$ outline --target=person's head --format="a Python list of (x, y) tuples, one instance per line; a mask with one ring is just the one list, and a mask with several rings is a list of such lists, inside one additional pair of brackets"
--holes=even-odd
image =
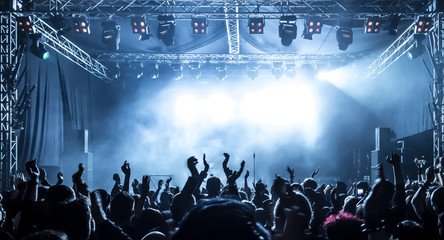
[(91, 212), (87, 198), (80, 198), (67, 203), (63, 202), (59, 203), (55, 209), (53, 209), (57, 212), (53, 215), (56, 217), (51, 220), (53, 225), (57, 230), (61, 230), (68, 235), (69, 239), (82, 240), (88, 240), (91, 234), (93, 221), (92, 220)]
[(151, 208), (149, 208), (142, 210), (142, 211), (134, 220), (132, 226), (134, 230), (136, 235), (141, 238), (150, 232), (154, 230), (160, 231), (160, 228), (166, 224), (166, 222), (164, 216), (159, 210)]
[(205, 240), (209, 239), (218, 240), (242, 240), (246, 239), (251, 240), (257, 240), (261, 239), (265, 240), (270, 239), (268, 232), (259, 224), (255, 221), (254, 214), (254, 207), (236, 200), (228, 199), (214, 198), (212, 199), (202, 201), (187, 214), (183, 220), (178, 230), (173, 236), (173, 240), (186, 240), (190, 239), (197, 240)]
[(308, 188), (313, 189), (311, 190), (315, 190), (317, 187), (317, 182), (312, 178), (308, 178), (304, 179), (304, 180), (302, 184), (302, 186), (304, 190)]
[(54, 185), (49, 188), (46, 194), (46, 196), (45, 201), (50, 208), (61, 202), (67, 202), (72, 201), (76, 199), (76, 196), (74, 191), (71, 187), (64, 185)]
[(196, 203), (194, 196), (182, 193), (177, 193), (173, 198), (171, 205), (171, 212), (174, 220), (176, 224), (180, 223), (180, 222), (185, 215)]
[(343, 212), (342, 211), (337, 214), (329, 216), (324, 223), (324, 227), (326, 231), (327, 236), (329, 240), (362, 240), (366, 239), (366, 234), (362, 233), (361, 228), (362, 220), (349, 213)]
[(97, 189), (93, 191), (93, 195), (96, 192), (98, 192), (100, 196), (102, 203), (103, 209), (107, 209), (110, 203), (110, 196), (106, 190), (102, 189)]
[(288, 196), (278, 199), (275, 205), (274, 211), (275, 221), (275, 227), (274, 227), (277, 232), (283, 232), (284, 227), (286, 219), (284, 209), (289, 208), (290, 210), (293, 206), (297, 206), (299, 209), (299, 211), (304, 217), (303, 223), (304, 229), (308, 229), (312, 216), (312, 209), (309, 201), (303, 194), (296, 192), (291, 192)]
[(416, 222), (409, 220), (405, 220), (400, 223), (397, 226), (394, 230), (393, 235), (393, 239), (396, 240), (424, 239), (424, 237), (426, 233), (424, 229), (421, 225)]
[(435, 189), (432, 194), (431, 197), (431, 204), (435, 213), (439, 214), (443, 212), (444, 212), (444, 187), (440, 187), (436, 189)]
[(24, 240), (69, 240), (67, 235), (64, 233), (60, 231), (50, 230), (43, 230), (38, 232), (36, 232), (21, 239)]
[(221, 181), (218, 177), (214, 176), (208, 178), (206, 184), (206, 188), (210, 197), (218, 196), (221, 190)]
[(354, 215), (356, 214), (356, 206), (359, 201), (359, 199), (353, 196), (349, 196), (345, 198), (343, 207), (343, 211)]
[(157, 231), (152, 231), (154, 232), (151, 232), (144, 236), (141, 240), (167, 240), (167, 239), (166, 235), (161, 232)]
[(111, 218), (113, 221), (120, 222), (129, 221), (131, 217), (134, 213), (134, 207), (135, 201), (133, 197), (128, 193), (124, 191), (116, 194), (112, 199), (110, 203), (110, 208)]
[(336, 191), (337, 195), (343, 194), (347, 194), (347, 186), (344, 182), (338, 181), (336, 184)]

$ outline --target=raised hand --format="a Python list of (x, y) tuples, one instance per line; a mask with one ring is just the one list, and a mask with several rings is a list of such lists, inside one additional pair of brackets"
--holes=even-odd
[(158, 181), (158, 189), (162, 188), (164, 181), (162, 179)]
[(245, 180), (247, 180), (249, 176), (249, 172), (247, 169), (245, 176), (244, 175)]
[(434, 169), (432, 167), (428, 167), (425, 172), (426, 180), (425, 178), (426, 182), (432, 182), (434, 179)]
[(39, 178), (40, 181), (43, 186), (47, 186), (49, 187), (50, 185), (47, 179), (47, 175), (45, 169), (41, 168), (39, 168), (40, 173)]
[(119, 175), (116, 173), (113, 174), (113, 180), (117, 183), (115, 184), (120, 184), (121, 180)]
[(121, 167), (121, 169), (125, 176), (129, 176), (131, 174), (131, 170), (129, 166), (129, 162), (128, 164), (126, 159), (124, 163)]
[(197, 158), (196, 158), (193, 156), (192, 156), (188, 158), (187, 163), (188, 168), (190, 171), (192, 176), (194, 177), (198, 177), (199, 174), (197, 170), (196, 165), (198, 162)]
[(288, 167), (286, 169), (290, 176), (290, 177), (294, 176), (294, 168), (292, 169), (291, 170), (290, 166), (286, 166)]
[(206, 156), (204, 152), (203, 156), (204, 170), (202, 170), (206, 173), (207, 173), (209, 169), (209, 165), (207, 161), (206, 160)]
[(166, 180), (166, 184), (169, 184), (171, 182), (172, 178), (171, 176)]
[(145, 195), (145, 196), (147, 195), (149, 191), (149, 187), (150, 177), (147, 175), (143, 175), (142, 180), (141, 191), (141, 195)]
[(84, 163), (80, 163), (78, 166), (78, 171), (79, 173), (83, 173), (85, 169), (84, 165), (82, 164)]
[(132, 183), (131, 186), (132, 184), (133, 191), (135, 194), (139, 194), (138, 185), (139, 187), (139, 181), (135, 178)]
[(223, 153), (223, 157), (224, 156), (226, 160), (229, 160), (230, 156), (228, 153)]
[(242, 169), (245, 165), (245, 161), (244, 159), (241, 163), (241, 164)]
[(387, 162), (395, 167), (399, 167), (401, 164), (401, 160), (400, 156), (395, 153), (394, 154), (392, 151), (391, 156), (387, 156), (386, 158)]
[(319, 170), (319, 168), (315, 169), (317, 170), (314, 170), (311, 176), (313, 178), (318, 174)]
[(36, 160), (35, 159), (27, 162), (26, 162), (25, 166), (26, 170), (32, 181), (37, 181), (38, 177), (39, 179), (40, 172), (36, 164)]

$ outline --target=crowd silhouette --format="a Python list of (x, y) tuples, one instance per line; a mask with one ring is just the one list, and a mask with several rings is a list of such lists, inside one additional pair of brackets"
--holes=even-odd
[(442, 157), (435, 160), (434, 165), (427, 168), (418, 162), (418, 180), (405, 180), (402, 171), (400, 156), (393, 153), (385, 159), (393, 169), (395, 179), (386, 179), (383, 175), (382, 165), (378, 165), (378, 175), (373, 186), (363, 181), (347, 185), (343, 182), (324, 184), (316, 180), (317, 169), (301, 183), (294, 182), (294, 169), (287, 167), (288, 176), (276, 176), (270, 188), (260, 180), (249, 186), (249, 171), (245, 171), (242, 186), (237, 184), (244, 171), (245, 161), (241, 163), (239, 169), (232, 169), (228, 166), (231, 155), (224, 153), (222, 164), (225, 176), (221, 177), (208, 174), (210, 167), (204, 154), (202, 160), (204, 167), (200, 172), (197, 168), (198, 159), (194, 156), (187, 159), (186, 164), (190, 175), (183, 187), (170, 186), (172, 178), (159, 180), (156, 189), (150, 189), (150, 177), (145, 175), (140, 179), (131, 179), (130, 163), (125, 161), (120, 169), (124, 179), (122, 184), (119, 173), (113, 174), (114, 185), (110, 193), (104, 189), (91, 190), (83, 180), (84, 166), (80, 163), (77, 170), (72, 176), (73, 187), (63, 184), (63, 174), (59, 172), (57, 184), (53, 185), (49, 183), (44, 169), (39, 169), (35, 160), (26, 163), (27, 177), (22, 173), (15, 174), (11, 180), (11, 191), (2, 191), (0, 210), (0, 240), (16, 239), (31, 240), (37, 239), (72, 240), (171, 240), (339, 240), (356, 240), (413, 239), (444, 240), (444, 191), (442, 178), (444, 161)]

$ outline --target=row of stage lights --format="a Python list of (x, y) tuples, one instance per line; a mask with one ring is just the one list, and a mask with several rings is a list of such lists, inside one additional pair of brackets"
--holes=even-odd
[[(20, 36), (27, 36), (29, 33), (33, 42), (30, 49), (36, 55), (45, 59), (49, 57), (49, 53), (45, 49), (41, 39), (41, 35), (33, 35), (35, 32), (30, 16), (25, 17), (17, 17), (17, 31)], [(169, 46), (174, 44), (176, 23), (173, 15), (158, 15), (158, 22), (157, 37), (163, 41), (165, 45)], [(292, 15), (285, 15), (280, 17), (279, 22), (279, 35), (282, 45), (289, 46), (297, 36), (296, 16)], [(119, 49), (120, 39), (120, 26), (114, 21), (104, 21), (102, 24), (102, 42), (111, 49), (115, 51)], [(336, 31), (336, 38), (339, 49), (345, 51), (353, 41), (353, 21), (342, 21), (337, 24)], [(311, 16), (305, 19), (302, 35), (304, 39), (312, 40), (314, 34), (321, 34), (324, 23), (321, 17), (317, 16)], [(149, 25), (144, 16), (133, 16), (131, 19), (131, 25), (133, 34), (138, 34), (141, 41), (149, 39), (152, 35), (149, 28)], [(433, 25), (433, 21), (432, 17), (420, 16), (416, 19), (415, 35), (423, 35), (428, 33)], [(250, 16), (248, 22), (249, 34), (264, 34), (265, 18), (257, 16)], [(382, 25), (382, 18), (378, 16), (370, 16), (365, 19), (364, 32), (370, 34), (379, 33)], [(205, 16), (193, 16), (191, 20), (191, 26), (194, 34), (207, 34), (208, 21)], [(86, 17), (82, 16), (74, 16), (72, 19), (75, 33), (84, 34), (90, 34), (90, 25)], [(396, 35), (400, 18), (400, 14), (392, 14), (388, 19), (387, 23), (383, 30), (388, 30), (390, 35)], [(56, 15), (51, 18), (54, 27), (60, 34), (64, 34), (70, 30), (64, 18), (60, 15)], [(417, 36), (416, 41), (422, 38)]]

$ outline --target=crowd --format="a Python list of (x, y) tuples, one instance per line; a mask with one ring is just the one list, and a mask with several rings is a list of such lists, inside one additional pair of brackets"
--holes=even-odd
[(347, 185), (341, 181), (331, 185), (321, 184), (316, 181), (317, 170), (301, 183), (294, 183), (294, 169), (287, 167), (289, 178), (276, 176), (270, 188), (260, 180), (248, 186), (249, 171), (244, 172), (242, 185), (239, 179), (244, 171), (245, 162), (241, 163), (240, 168), (233, 170), (228, 166), (230, 155), (224, 152), (223, 166), (225, 177), (208, 176), (209, 167), (204, 154), (202, 160), (205, 167), (200, 172), (197, 168), (198, 159), (194, 157), (188, 158), (187, 165), (190, 175), (182, 188), (170, 186), (171, 178), (159, 181), (156, 189), (150, 189), (150, 176), (131, 181), (131, 166), (126, 160), (120, 169), (124, 176), (123, 185), (117, 172), (113, 177), (115, 183), (110, 193), (103, 189), (90, 190), (83, 180), (84, 166), (80, 163), (76, 173), (72, 175), (73, 187), (63, 185), (63, 175), (59, 172), (57, 184), (51, 186), (43, 169), (39, 169), (35, 160), (26, 163), (27, 180), (23, 174), (16, 174), (11, 181), (12, 190), (1, 193), (0, 240), (16, 239), (31, 240), (37, 239), (72, 240), (142, 240), (239, 240), (353, 240), (416, 239), (439, 240), (444, 239), (444, 217), (443, 158), (436, 159), (434, 165), (427, 168), (418, 163), (418, 180), (412, 181), (403, 179), (400, 157), (394, 153), (386, 158), (394, 172), (394, 179), (384, 179), (382, 165), (378, 166), (379, 174), (373, 186), (363, 181)]

